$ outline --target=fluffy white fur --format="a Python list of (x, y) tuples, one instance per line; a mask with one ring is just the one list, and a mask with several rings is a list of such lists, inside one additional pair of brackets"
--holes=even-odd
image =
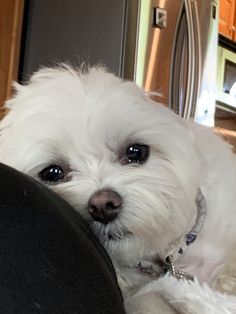
[[(109, 253), (115, 265), (120, 285), (124, 295), (128, 313), (236, 313), (236, 299), (226, 294), (218, 294), (213, 287), (231, 294), (236, 293), (235, 285), (236, 279), (235, 253), (236, 231), (235, 225), (236, 217), (236, 158), (231, 151), (231, 147), (206, 128), (187, 123), (163, 106), (153, 102), (133, 83), (123, 81), (99, 68), (93, 68), (84, 73), (67, 67), (54, 69), (42, 69), (34, 75), (26, 86), (16, 85), (16, 96), (6, 103), (10, 113), (0, 122), (0, 161), (17, 169), (39, 180), (39, 172), (50, 164), (59, 164), (67, 173), (66, 181), (48, 185), (75, 207), (89, 223)], [(156, 255), (165, 258), (191, 228), (194, 224), (197, 214), (195, 198), (199, 186), (207, 200), (208, 212), (204, 227), (196, 242), (191, 245), (187, 251), (176, 260), (177, 267), (195, 275), (198, 281), (192, 283), (167, 276), (157, 279), (140, 272), (137, 268), (138, 262), (147, 263), (152, 262)], [(123, 197), (122, 209), (117, 219), (107, 225), (93, 221), (87, 209), (90, 196), (96, 191), (105, 188), (113, 189)], [(123, 165), (120, 161), (125, 153), (127, 146), (134, 143), (142, 143), (150, 146), (150, 156), (144, 164)]]

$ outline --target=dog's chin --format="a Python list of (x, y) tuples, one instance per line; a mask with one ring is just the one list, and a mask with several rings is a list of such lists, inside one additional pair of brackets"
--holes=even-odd
[(129, 239), (133, 236), (132, 232), (126, 229), (117, 227), (117, 224), (113, 223), (104, 224), (96, 221), (94, 221), (91, 226), (94, 232), (97, 236), (102, 244), (107, 244), (105, 243), (113, 242), (118, 244), (119, 241), (123, 241)]
[(112, 260), (115, 265), (126, 266), (137, 266), (141, 260), (145, 257), (149, 256), (148, 259), (152, 259), (155, 252), (151, 251), (147, 252), (147, 249), (143, 240), (138, 237), (128, 229), (124, 229), (119, 228), (117, 222), (113, 222), (106, 225), (99, 222), (93, 222), (91, 226), (94, 232), (110, 256)]
[(130, 230), (119, 228), (117, 222), (112, 222), (105, 225), (102, 223), (95, 221), (97, 222), (93, 222), (91, 226), (93, 231), (98, 238), (101, 243), (106, 249), (108, 253), (113, 260), (121, 260), (123, 264), (124, 261), (125, 263), (126, 258), (124, 258), (125, 254), (124, 255), (124, 250), (126, 251), (128, 247), (132, 247), (132, 243), (135, 237), (134, 236)]

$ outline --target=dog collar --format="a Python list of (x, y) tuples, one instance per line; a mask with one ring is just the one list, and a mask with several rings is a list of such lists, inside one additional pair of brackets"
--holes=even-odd
[(198, 188), (197, 195), (195, 201), (197, 208), (197, 215), (195, 223), (193, 227), (188, 234), (186, 234), (185, 238), (181, 246), (180, 246), (175, 254), (183, 254), (188, 247), (196, 240), (198, 235), (202, 229), (207, 215), (207, 205), (206, 200), (200, 189), (201, 188)]
[(179, 254), (183, 254), (190, 245), (196, 240), (198, 235), (203, 228), (207, 213), (207, 205), (206, 200), (199, 187), (195, 201), (197, 208), (197, 215), (195, 223), (193, 227), (190, 232), (185, 235), (182, 245), (177, 246), (177, 249), (173, 250), (173, 252), (167, 256), (164, 261), (159, 255), (155, 260), (153, 265), (153, 263), (147, 265), (145, 262), (144, 264), (140, 262), (138, 265), (139, 270), (144, 273), (154, 276), (158, 276), (158, 277), (162, 274), (169, 273), (173, 276), (178, 279), (184, 278), (188, 280), (194, 280), (194, 276), (190, 274), (176, 269), (174, 262), (177, 258)]

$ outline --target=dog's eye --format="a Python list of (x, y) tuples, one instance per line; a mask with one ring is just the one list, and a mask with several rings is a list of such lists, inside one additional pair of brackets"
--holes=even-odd
[(51, 165), (43, 169), (39, 174), (40, 178), (45, 181), (50, 182), (56, 183), (57, 182), (62, 181), (65, 177), (63, 169), (60, 166), (56, 165)]
[(133, 144), (129, 146), (126, 151), (126, 162), (131, 163), (143, 163), (148, 159), (150, 150), (149, 146), (142, 144)]

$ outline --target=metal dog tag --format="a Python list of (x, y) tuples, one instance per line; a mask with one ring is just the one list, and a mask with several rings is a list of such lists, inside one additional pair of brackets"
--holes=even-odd
[(173, 260), (173, 256), (171, 255), (167, 257), (166, 261), (168, 268), (167, 272), (168, 272), (174, 277), (177, 279), (184, 279), (192, 281), (194, 281), (194, 276), (186, 272), (182, 271), (176, 269)]

